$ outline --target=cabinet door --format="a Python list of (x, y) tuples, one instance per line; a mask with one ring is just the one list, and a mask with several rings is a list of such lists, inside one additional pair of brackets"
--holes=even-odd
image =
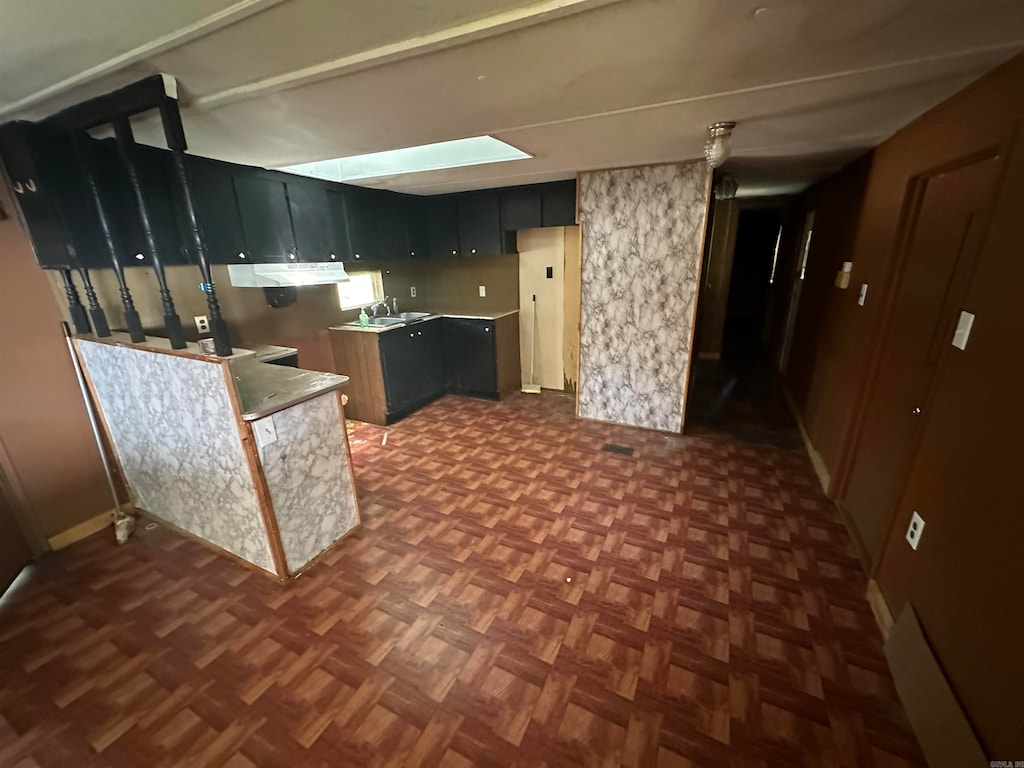
[[(195, 157), (187, 157), (196, 205), (196, 214), (201, 227), (208, 257), (211, 263), (220, 264), (245, 263), (251, 258), (247, 252), (234, 186), (231, 167), (217, 162)], [(191, 238), (186, 235), (186, 244), (192, 249)]]
[(406, 229), (406, 214), (404, 196), (397, 193), (386, 191), (378, 191), (376, 195), (376, 216), (379, 256), (382, 259), (392, 260), (408, 257), (408, 245)]
[(445, 362), (448, 373), (448, 385), (454, 391), (461, 393), (497, 397), (497, 381), (494, 321), (457, 318), (445, 318), (444, 338)]
[(387, 412), (391, 414), (402, 410), (414, 404), (419, 396), (419, 382), (417, 377), (414, 342), (415, 336), (405, 326), (380, 333), (379, 344), (387, 405)]
[(458, 256), (461, 251), (459, 235), (458, 212), (456, 197), (452, 195), (444, 195), (425, 198), (423, 205), (423, 212), (429, 255), (434, 258)]
[(574, 179), (569, 181), (554, 182), (542, 185), (542, 226), (546, 227), (555, 226), (575, 226), (576, 193), (576, 183)]
[(324, 185), (316, 181), (290, 180), (287, 184), (288, 201), (297, 252), (300, 260), (306, 262), (323, 262), (331, 260), (330, 256), (334, 249), (328, 200)]
[(350, 239), (346, 214), (344, 193), (340, 190), (328, 188), (326, 192), (329, 220), (332, 236), (333, 252), (341, 261), (348, 261), (352, 259), (352, 252), (350, 248)]
[(379, 258), (379, 248), (377, 228), (377, 212), (375, 191), (356, 187), (344, 187), (342, 194), (344, 199), (351, 259), (358, 262), (369, 261)]
[(70, 265), (65, 233), (60, 220), (58, 193), (43, 176), (31, 135), (32, 126), (24, 123), (9, 123), (0, 129), (0, 151), (13, 191), (13, 196), (26, 229), (30, 236), (38, 264), (45, 268), (62, 268)]
[(418, 382), (418, 401), (423, 402), (432, 399), (444, 392), (446, 385), (443, 344), (442, 339), (442, 323), (440, 318), (412, 324), (408, 328), (410, 332), (415, 334), (413, 338), (415, 353), (416, 375)]
[(497, 255), (503, 252), (503, 234), (500, 216), (500, 201), (496, 190), (484, 190), (484, 191), (463, 193), (458, 196), (458, 216), (459, 234), (463, 256)]
[(429, 242), (425, 216), (425, 198), (413, 195), (407, 195), (404, 202), (409, 254), (410, 258), (424, 258), (430, 255)]
[(501, 203), (501, 216), (503, 229), (515, 231), (542, 226), (541, 186), (537, 185), (522, 186), (505, 188), (500, 191)]
[(259, 172), (244, 170), (235, 174), (234, 181), (242, 226), (247, 250), (255, 263), (285, 262), (297, 259), (284, 183), (278, 179)]

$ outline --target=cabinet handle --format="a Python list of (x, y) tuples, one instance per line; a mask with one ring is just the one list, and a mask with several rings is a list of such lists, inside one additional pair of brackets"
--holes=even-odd
[(474, 254), (476, 254), (477, 250), (474, 248), (475, 249), (471, 249), (471, 253)]
[(414, 335), (415, 334), (411, 333), (409, 335), (411, 339), (412, 337), (413, 339)]
[(489, 327), (485, 327), (485, 332), (490, 332), (490, 328)]
[(246, 254), (243, 252), (239, 252), (238, 257), (238, 258), (243, 260), (246, 259)]
[(33, 179), (28, 179), (25, 184), (28, 191), (33, 193), (36, 192), (36, 185)]
[(457, 251), (456, 250), (452, 250), (452, 255), (457, 255)]
[(141, 261), (145, 259), (145, 257), (142, 253), (138, 253), (136, 254), (135, 255), (135, 259)]
[(289, 253), (289, 259), (291, 260), (295, 260), (296, 258), (296, 254), (294, 253)]
[(15, 192), (20, 195), (24, 193), (24, 187), (20, 181), (15, 181), (13, 187)]
[(922, 411), (923, 410), (919, 407), (914, 407), (912, 410), (912, 414), (915, 415), (920, 415)]
[(422, 336), (422, 332), (417, 332), (418, 337), (419, 336)]
[(412, 256), (416, 256), (415, 251), (411, 251), (410, 254)]
[(330, 259), (332, 260), (336, 260), (336, 254), (332, 253), (330, 255)]
[(356, 253), (354, 255), (355, 260), (356, 259), (360, 259), (360, 254)]

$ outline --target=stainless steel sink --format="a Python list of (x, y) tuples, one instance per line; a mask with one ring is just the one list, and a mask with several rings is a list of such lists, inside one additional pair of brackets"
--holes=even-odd
[(431, 313), (423, 312), (403, 312), (395, 316), (407, 322), (418, 320), (429, 317)]
[[(372, 317), (368, 319), (369, 326), (384, 327), (404, 323), (407, 321), (397, 316), (386, 316), (382, 317)], [(360, 322), (357, 320), (347, 323), (346, 325), (356, 327), (360, 327)]]

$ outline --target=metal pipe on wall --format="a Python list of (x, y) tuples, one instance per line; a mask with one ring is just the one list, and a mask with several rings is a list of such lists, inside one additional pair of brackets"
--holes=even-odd
[(119, 285), (119, 290), (127, 328), (132, 342), (138, 343), (146, 340), (139, 314), (135, 307), (127, 283), (123, 265), (119, 259), (111, 225), (98, 187), (95, 159), (88, 135), (77, 131), (73, 136), (76, 155), (84, 171), (88, 188), (96, 209), (101, 229), (115, 275)]
[(136, 147), (130, 123), (127, 117), (122, 116), (115, 119), (113, 123), (119, 153), (127, 172), (142, 227), (143, 233), (158, 284), (166, 333), (173, 349), (182, 349), (187, 346), (180, 318), (176, 311), (167, 282), (165, 270), (153, 230), (148, 206), (139, 170)]

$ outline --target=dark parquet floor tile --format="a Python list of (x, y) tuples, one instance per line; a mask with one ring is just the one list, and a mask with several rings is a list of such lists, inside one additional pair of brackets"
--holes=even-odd
[[(545, 394), (498, 403), (448, 396), (389, 428), (353, 424), (350, 435), (364, 525), (284, 588), (164, 528), (143, 528), (121, 549), (104, 532), (31, 566), (0, 607), (0, 766), (619, 766), (847, 766), (886, 768), (924, 764), (893, 687), (864, 591), (866, 582), (835, 510), (821, 492), (803, 451), (707, 435), (684, 437), (575, 420), (572, 399)], [(606, 442), (634, 449), (632, 457), (600, 450)]]

